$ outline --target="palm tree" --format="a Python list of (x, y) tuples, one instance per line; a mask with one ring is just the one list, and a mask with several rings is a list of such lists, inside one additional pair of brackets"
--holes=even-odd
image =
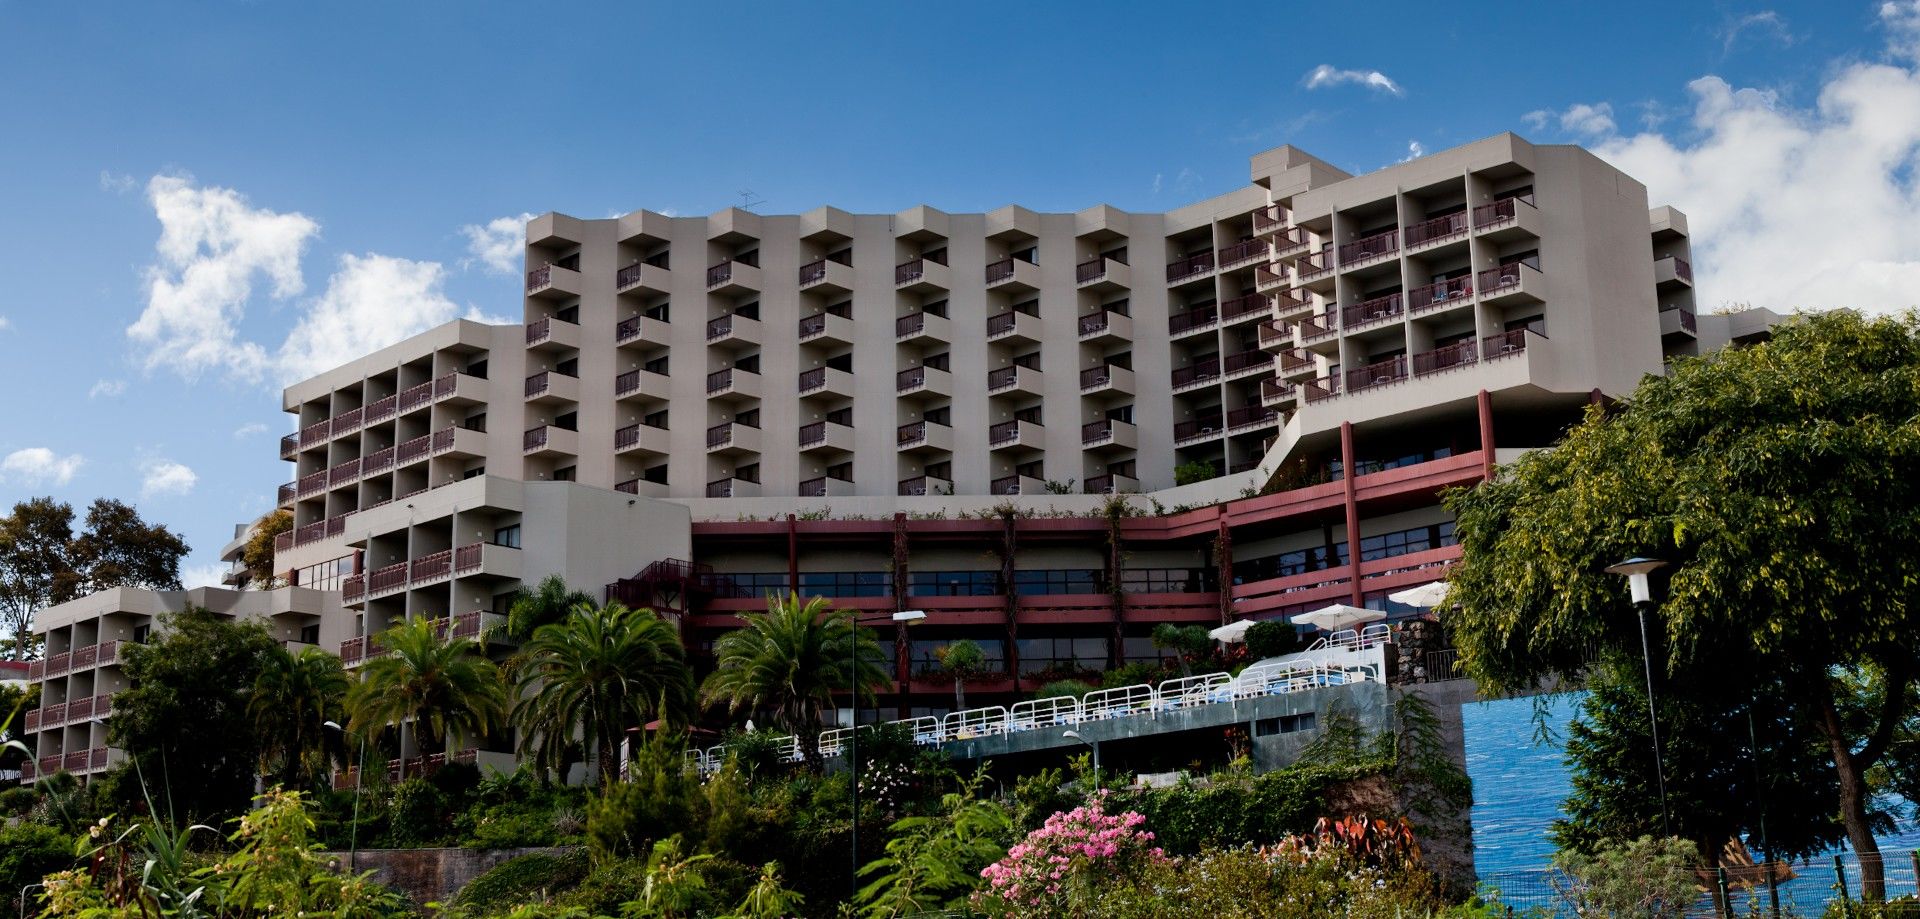
[(572, 588), (558, 575), (548, 575), (531, 591), (523, 587), (517, 590), (509, 607), (506, 626), (506, 634), (515, 641), (523, 643), (530, 640), (540, 626), (563, 620), (578, 606), (595, 602), (590, 595)]
[(965, 680), (985, 672), (987, 664), (984, 652), (978, 644), (970, 640), (961, 639), (942, 647), (935, 652), (943, 672), (953, 677), (956, 696), (956, 710), (965, 710)]
[[(685, 724), (692, 712), (694, 693), (692, 679), (678, 631), (649, 610), (632, 610), (616, 602), (600, 608), (588, 603), (576, 606), (565, 620), (540, 626), (523, 650), (516, 669), (518, 698), (511, 717), (522, 729), (522, 753), (534, 751), (549, 761), (559, 747), (534, 738), (571, 738), (579, 728), (595, 751), (602, 784), (617, 778), (616, 755), (625, 729), (643, 724), (655, 715), (676, 724)], [(564, 769), (565, 763), (547, 763)]]
[(397, 625), (381, 634), (378, 641), (389, 652), (362, 665), (360, 680), (350, 688), (347, 699), (351, 730), (364, 736), (389, 724), (415, 721), (425, 740), (437, 741), (445, 753), (455, 734), (477, 737), (503, 724), (509, 696), (500, 669), (481, 653), (481, 646), (471, 639), (458, 637), (442, 641), (432, 623), (423, 617)]
[(767, 612), (743, 614), (744, 626), (722, 636), (715, 644), (717, 670), (708, 676), (701, 688), (701, 701), (708, 705), (727, 703), (730, 713), (768, 711), (777, 725), (801, 738), (801, 748), (810, 766), (819, 770), (823, 765), (818, 749), (821, 710), (832, 707), (835, 692), (853, 688), (858, 697), (872, 698), (872, 687), (885, 682), (884, 655), (870, 635), (857, 631), (851, 610), (830, 610), (824, 597), (802, 601), (796, 593), (783, 599), (769, 595)]
[(338, 657), (309, 646), (296, 655), (283, 648), (268, 656), (254, 685), (248, 709), (262, 743), (262, 766), (278, 761), (281, 785), (291, 789), (303, 788), (319, 766), (323, 766), (327, 744), (324, 723), (339, 718), (349, 682)]

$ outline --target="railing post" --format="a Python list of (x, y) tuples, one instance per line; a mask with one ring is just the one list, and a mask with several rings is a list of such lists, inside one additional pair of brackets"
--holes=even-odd
[(1837, 854), (1833, 856), (1833, 866), (1836, 878), (1835, 888), (1838, 892), (1844, 908), (1849, 912), (1851, 908), (1846, 876), (1841, 856)]
[(1718, 913), (1724, 919), (1733, 919), (1733, 915), (1725, 866), (1717, 864), (1715, 868)]

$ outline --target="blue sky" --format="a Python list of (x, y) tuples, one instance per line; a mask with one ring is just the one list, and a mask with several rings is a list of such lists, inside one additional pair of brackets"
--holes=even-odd
[(486, 257), (515, 246), (510, 217), (553, 210), (594, 218), (643, 207), (692, 215), (723, 208), (751, 190), (767, 214), (833, 206), (888, 213), (922, 202), (946, 209), (1168, 208), (1244, 184), (1249, 154), (1289, 142), (1356, 172), (1505, 130), (1594, 147), (1694, 216), (1703, 302), (1896, 310), (1920, 290), (1915, 154), (1920, 148), (1920, 10), (1914, 2), (1504, 4), (576, 4), (567, 6), (337, 3), (53, 4), (0, 1), (0, 298), (0, 502), (47, 493), (81, 504), (99, 494), (124, 498), (185, 533), (199, 580), (236, 522), (263, 512), (290, 469), (275, 456), (282, 379), (455, 315), (519, 316), (518, 280)]

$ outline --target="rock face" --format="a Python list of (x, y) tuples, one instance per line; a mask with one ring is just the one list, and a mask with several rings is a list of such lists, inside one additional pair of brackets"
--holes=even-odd
[[(507, 860), (530, 853), (561, 854), (569, 849), (548, 847), (481, 850), (458, 848), (359, 850), (353, 867), (359, 872), (372, 871), (374, 880), (400, 891), (418, 906), (433, 902), (447, 902), (464, 886), (480, 875)], [(343, 871), (348, 868), (348, 852), (327, 852), (327, 856)]]

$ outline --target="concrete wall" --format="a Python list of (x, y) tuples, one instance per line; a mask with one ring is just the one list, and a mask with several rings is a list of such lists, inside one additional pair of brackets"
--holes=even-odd
[[(524, 855), (538, 853), (557, 855), (570, 851), (566, 848), (543, 847), (484, 850), (459, 848), (375, 850), (360, 849), (353, 857), (353, 869), (361, 873), (372, 871), (374, 880), (399, 890), (418, 906), (433, 902), (446, 903), (471, 881), (505, 861)], [(343, 871), (349, 866), (349, 853), (342, 851), (322, 853)]]

